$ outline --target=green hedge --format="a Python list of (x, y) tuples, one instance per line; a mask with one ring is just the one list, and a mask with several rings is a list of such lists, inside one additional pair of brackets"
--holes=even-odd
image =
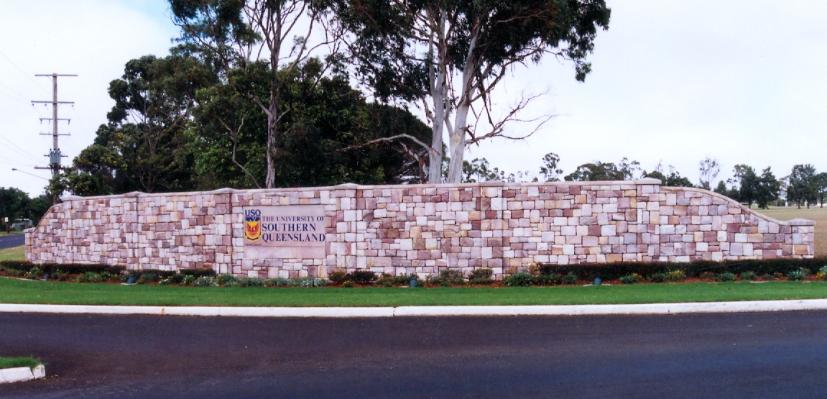
[(683, 270), (687, 277), (697, 277), (706, 272), (718, 274), (726, 272), (738, 274), (749, 271), (759, 275), (778, 273), (786, 274), (801, 268), (806, 268), (814, 272), (823, 266), (827, 265), (827, 258), (821, 257), (812, 259), (782, 259), (746, 260), (715, 262), (711, 261), (700, 261), (685, 263), (661, 262), (628, 262), (604, 264), (582, 264), (564, 265), (542, 264), (539, 268), (540, 274), (545, 275), (557, 274), (562, 275), (573, 273), (583, 280), (591, 280), (598, 276), (605, 280), (611, 280), (635, 273), (647, 278), (656, 273), (664, 273), (674, 270)]
[(102, 264), (64, 264), (52, 263), (36, 264), (26, 261), (7, 260), (9, 261), (0, 261), (0, 268), (12, 270), (17, 270), (27, 272), (35, 266), (45, 273), (51, 274), (57, 271), (70, 274), (80, 274), (88, 272), (93, 272), (97, 273), (108, 272), (112, 274), (119, 274), (126, 269), (122, 266), (113, 266)]
[[(81, 274), (89, 272), (98, 273), (106, 272), (115, 275), (125, 272), (138, 275), (152, 273), (156, 274), (161, 278), (167, 278), (176, 274), (176, 271), (151, 269), (135, 270), (126, 271), (124, 266), (113, 266), (102, 264), (64, 264), (52, 263), (36, 264), (26, 261), (9, 260), (5, 261), (0, 261), (0, 268), (27, 272), (36, 267), (46, 273), (51, 274), (57, 271), (67, 274)], [(177, 272), (183, 275), (191, 275), (195, 277), (208, 276), (215, 276), (215, 270), (203, 268), (205, 269), (182, 269)]]

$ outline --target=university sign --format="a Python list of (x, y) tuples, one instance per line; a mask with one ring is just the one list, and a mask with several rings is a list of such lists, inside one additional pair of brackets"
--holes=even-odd
[(275, 257), (282, 258), (291, 258), (324, 257), (326, 237), (324, 207), (320, 205), (293, 205), (289, 206), (265, 206), (244, 208), (244, 232), (245, 258), (252, 259), (258, 259)]

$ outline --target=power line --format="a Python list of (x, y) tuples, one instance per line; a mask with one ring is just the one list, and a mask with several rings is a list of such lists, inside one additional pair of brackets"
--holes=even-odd
[(59, 121), (65, 121), (70, 124), (71, 119), (67, 118), (60, 118), (58, 115), (58, 109), (60, 105), (75, 104), (71, 101), (64, 101), (58, 100), (58, 77), (76, 77), (76, 74), (64, 74), (53, 73), (49, 74), (36, 74), (35, 77), (50, 77), (52, 80), (52, 100), (31, 100), (32, 104), (52, 104), (52, 118), (40, 118), (40, 121), (47, 120), (52, 120), (52, 147), (49, 152), (48, 156), (49, 160), (49, 167), (35, 167), (38, 169), (51, 169), (53, 177), (59, 174), (61, 167), (61, 158), (67, 157), (61, 153), (58, 137), (62, 135), (69, 135), (59, 133)]

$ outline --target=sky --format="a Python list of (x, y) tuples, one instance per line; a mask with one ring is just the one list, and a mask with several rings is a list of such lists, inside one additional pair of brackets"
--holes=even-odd
[[(572, 64), (548, 57), (539, 64), (516, 68), (499, 89), (496, 103), (504, 109), (521, 94), (548, 93), (533, 103), (528, 115), (554, 114), (554, 118), (532, 137), (523, 141), (493, 140), (468, 149), (466, 158), (485, 157), (494, 165), (509, 171), (527, 170), (536, 175), (543, 154), (557, 152), (566, 174), (580, 164), (592, 161), (619, 161), (623, 156), (640, 161), (643, 168), (651, 170), (659, 163), (672, 166), (695, 182), (698, 178), (698, 162), (705, 157), (717, 158), (722, 166), (717, 181), (729, 177), (734, 164), (747, 163), (759, 170), (770, 165), (778, 177), (787, 175), (795, 163), (812, 163), (820, 170), (827, 170), (827, 77), (827, 1), (709, 0), (647, 0), (607, 1), (613, 11), (609, 31), (599, 32), (591, 59), (593, 70), (584, 83), (575, 81)], [(77, 104), (60, 108), (60, 116), (72, 118), (71, 124), (59, 127), (73, 136), (60, 138), (66, 164), (94, 139), (95, 131), (113, 104), (107, 93), (108, 82), (121, 76), (126, 61), (146, 54), (166, 55), (178, 30), (171, 22), (166, 1), (117, 0), (55, 1), (5, 1), (0, 26), (0, 187), (17, 187), (34, 195), (42, 193), (49, 172), (32, 168), (45, 164), (51, 138), (37, 133), (51, 131), (47, 123), (40, 124), (37, 118), (50, 116), (49, 107), (31, 105), (29, 101), (51, 98), (50, 80), (32, 76), (37, 73), (77, 73), (78, 77), (59, 80), (59, 97)], [(527, 126), (511, 125), (507, 133), (518, 134)]]

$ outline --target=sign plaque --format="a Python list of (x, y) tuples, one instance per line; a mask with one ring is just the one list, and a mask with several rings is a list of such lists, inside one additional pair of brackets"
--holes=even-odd
[(290, 205), (288, 206), (271, 206), (247, 207), (243, 208), (244, 220), (244, 227), (243, 231), (245, 252), (245, 258), (259, 259), (266, 258), (323, 258), (325, 254), (326, 230), (326, 219), (323, 205)]

